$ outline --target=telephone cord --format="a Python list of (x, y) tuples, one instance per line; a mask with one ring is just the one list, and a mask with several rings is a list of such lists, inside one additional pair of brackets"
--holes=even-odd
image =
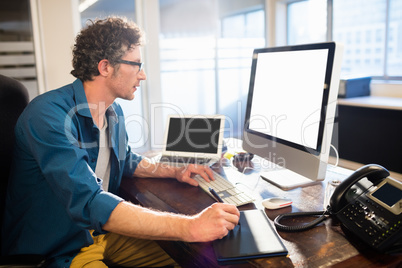
[[(328, 211), (316, 211), (314, 212), (299, 212), (287, 213), (280, 215), (279, 215), (274, 219), (274, 223), (278, 230), (289, 232), (303, 231), (306, 230), (310, 229), (320, 223), (326, 219), (327, 219), (330, 214)], [(316, 219), (306, 224), (295, 226), (290, 226), (281, 224), (280, 221), (283, 219), (293, 217), (304, 217), (307, 216), (321, 216)]]

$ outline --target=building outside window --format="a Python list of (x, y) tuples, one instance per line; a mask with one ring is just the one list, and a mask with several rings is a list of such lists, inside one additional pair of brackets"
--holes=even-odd
[[(341, 42), (345, 45), (344, 60), (342, 66), (342, 75), (364, 75), (371, 76), (375, 79), (396, 80), (402, 80), (402, 1), (394, 0), (336, 0), (328, 1), (311, 0), (288, 3), (288, 45), (327, 41), (327, 36), (332, 36), (332, 40)], [(327, 13), (328, 4), (332, 13), (330, 17)], [(315, 18), (313, 23), (309, 18)], [(333, 25), (328, 30), (327, 25)], [(327, 21), (332, 17), (333, 21)]]

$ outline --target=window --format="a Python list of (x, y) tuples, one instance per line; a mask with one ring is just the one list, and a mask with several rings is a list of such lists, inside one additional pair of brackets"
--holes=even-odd
[(105, 0), (79, 0), (79, 9), (81, 20), (81, 24), (84, 28), (88, 20), (94, 20), (97, 18), (104, 18), (108, 16), (114, 15), (119, 16), (123, 16), (135, 21), (135, 0), (115, 0), (111, 1)]
[(394, 76), (398, 77), (402, 77), (402, 14), (402, 1), (398, 0), (391, 0), (389, 4), (389, 11), (388, 36), (388, 40), (387, 44), (388, 50), (387, 57), (386, 74), (392, 77)]
[(312, 0), (310, 1), (302, 1), (289, 4), (287, 9), (288, 15), (287, 33), (288, 43), (290, 45), (308, 43), (322, 42), (326, 40), (326, 33), (327, 29), (326, 24), (327, 17), (326, 2), (322, 0)]
[[(245, 112), (249, 85), (251, 63), (253, 48), (265, 47), (265, 15), (263, 10), (258, 10), (229, 16), (221, 18), (221, 35), (218, 39), (217, 67), (218, 79), (218, 104), (217, 108), (218, 112), (225, 115), (227, 119), (227, 127), (226, 136), (231, 135), (231, 137), (241, 137), (244, 123)], [(233, 20), (242, 21), (243, 28), (231, 23)]]
[[(378, 79), (402, 80), (402, 1), (394, 0), (331, 0), (325, 1), (309, 0), (288, 3), (288, 45), (295, 44), (326, 41), (328, 36), (332, 36), (332, 40), (341, 42), (345, 45), (344, 60), (342, 67), (342, 74), (368, 75)], [(328, 10), (332, 10), (332, 16), (327, 16), (327, 4), (331, 6)], [(332, 25), (332, 29), (327, 29), (327, 25)], [(311, 22), (311, 18), (315, 18), (315, 22)], [(332, 17), (332, 22), (326, 22)]]
[(226, 116), (225, 136), (237, 137), (241, 135), (247, 95), (253, 48), (265, 46), (265, 17), (263, 9), (263, 1), (255, 1), (251, 4), (240, 0), (233, 1), (195, 0), (179, 0), (173, 1), (159, 0), (160, 10), (160, 27), (161, 87), (164, 119), (169, 114), (222, 114)]
[[(353, 1), (341, 0), (333, 0), (333, 39), (337, 41), (344, 42), (340, 34), (347, 33), (354, 37), (347, 43), (347, 49), (352, 51), (349, 57), (354, 60), (347, 63), (343, 62), (342, 69), (343, 73), (351, 74), (355, 73), (374, 76), (382, 76), (384, 73), (384, 56), (386, 25), (386, 1), (382, 0), (357, 0)], [(369, 42), (362, 42), (361, 35), (363, 31), (366, 35), (365, 40), (369, 40)], [(370, 54), (364, 53), (360, 53), (361, 50), (369, 50), (374, 52)], [(370, 60), (368, 63), (366, 60)]]

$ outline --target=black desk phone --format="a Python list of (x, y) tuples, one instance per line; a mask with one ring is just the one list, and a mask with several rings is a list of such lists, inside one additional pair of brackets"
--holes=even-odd
[[(381, 252), (397, 252), (402, 250), (402, 183), (389, 177), (390, 173), (383, 167), (373, 164), (361, 167), (337, 186), (332, 195), (326, 211), (308, 212), (300, 212), (288, 213), (280, 215), (274, 220), (275, 226), (282, 231), (300, 231), (310, 229), (330, 216), (335, 217), (347, 230), (369, 246)], [(307, 224), (299, 226), (287, 226), (280, 223), (281, 219), (292, 217), (310, 216), (312, 215), (321, 216), (313, 221)]]

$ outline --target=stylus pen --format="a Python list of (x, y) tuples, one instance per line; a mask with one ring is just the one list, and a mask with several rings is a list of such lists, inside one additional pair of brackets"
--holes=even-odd
[[(224, 203), (220, 196), (219, 196), (213, 188), (209, 187), (209, 190), (210, 192), (218, 202), (223, 203)], [(239, 220), (238, 225), (240, 225), (240, 221)]]
[(218, 202), (223, 203), (224, 203), (220, 196), (219, 196), (213, 188), (209, 187), (209, 190), (210, 192)]

